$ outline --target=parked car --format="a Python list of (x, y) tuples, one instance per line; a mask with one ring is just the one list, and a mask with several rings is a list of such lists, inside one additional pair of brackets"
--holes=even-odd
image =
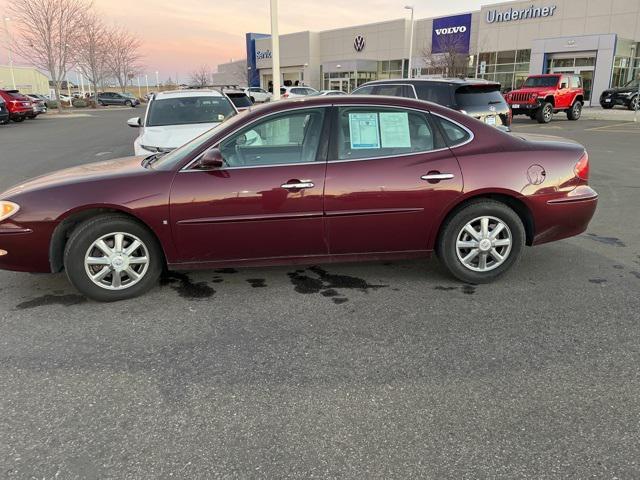
[(36, 94), (27, 94), (27, 96), (31, 98), (34, 106), (34, 111), (38, 114), (47, 112), (48, 108), (46, 104), (46, 97)]
[[(526, 245), (536, 245), (580, 234), (586, 229), (596, 209), (597, 193), (588, 186), (589, 160), (583, 146), (560, 139), (544, 141), (502, 132), (461, 113), (434, 104), (405, 98), (362, 96), (336, 96), (274, 102), (252, 108), (169, 153), (82, 165), (25, 182), (0, 194), (0, 268), (31, 272), (65, 272), (73, 285), (84, 295), (103, 302), (135, 297), (155, 285), (164, 268), (183, 269), (246, 265), (275, 265), (373, 259), (429, 257), (434, 250), (451, 274), (467, 283), (485, 283), (497, 279), (516, 264)], [(542, 263), (564, 261), (541, 258)], [(261, 138), (249, 144), (247, 138)]]
[(545, 74), (529, 76), (520, 88), (512, 91), (504, 96), (512, 109), (513, 115), (527, 115), (541, 123), (549, 123), (552, 119), (554, 113), (565, 112), (569, 120), (576, 120), (580, 118), (584, 101), (584, 92), (581, 77), (575, 74)]
[(30, 98), (22, 94), (17, 90), (0, 90), (0, 95), (4, 100), (10, 115), (10, 119), (15, 122), (21, 122), (28, 118), (34, 117), (38, 114), (33, 111), (33, 105)]
[(0, 124), (5, 124), (9, 123), (10, 119), (10, 117), (8, 109), (5, 101), (3, 97), (1, 95), (0, 97)]
[(243, 89), (253, 103), (262, 103), (270, 101), (272, 97), (271, 93), (259, 87), (251, 87)]
[(319, 91), (318, 95), (323, 96), (345, 95), (346, 95), (346, 93), (340, 90), (322, 90), (320, 91)]
[(640, 96), (638, 93), (639, 89), (640, 79), (635, 79), (620, 87), (608, 89), (601, 94), (600, 103), (601, 107), (605, 109), (610, 109), (617, 105), (621, 105), (624, 106), (630, 110), (635, 110), (640, 109)]
[(253, 103), (245, 91), (241, 89), (229, 88), (223, 88), (222, 92), (233, 104), (238, 111), (245, 110), (253, 106)]
[(281, 87), (281, 98), (285, 99), (288, 98), (302, 97), (309, 96), (318, 95), (319, 92), (315, 89), (311, 87), (303, 86), (289, 86), (285, 87)]
[(97, 94), (97, 103), (102, 106), (111, 105), (123, 105), (131, 107), (135, 107), (141, 103), (136, 97), (132, 95), (127, 93), (109, 92), (103, 92)]
[(465, 113), (489, 125), (509, 130), (512, 122), (511, 111), (500, 91), (500, 84), (483, 80), (473, 79), (443, 78), (430, 78), (428, 79), (410, 79), (382, 80), (369, 82), (353, 91), (352, 95), (386, 95), (413, 98), (436, 103)]
[(134, 143), (135, 155), (143, 155), (147, 156), (160, 152), (168, 152), (184, 144), (208, 130), (216, 126), (229, 117), (235, 115), (237, 111), (231, 101), (218, 91), (210, 90), (180, 90), (163, 92), (154, 95), (148, 103), (144, 120), (137, 116), (127, 121), (130, 126), (139, 128), (139, 134)]

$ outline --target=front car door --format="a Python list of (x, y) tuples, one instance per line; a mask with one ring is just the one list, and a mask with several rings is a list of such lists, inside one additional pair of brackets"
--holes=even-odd
[(426, 111), (372, 106), (344, 106), (337, 109), (325, 184), (325, 210), (330, 253), (334, 255), (369, 254), (397, 252), (427, 252), (428, 239), (434, 223), (444, 209), (460, 195), (463, 187), (461, 172), (457, 160), (445, 143), (441, 130)]
[(303, 257), (326, 255), (328, 249), (325, 241), (322, 202), (326, 164), (327, 138), (325, 122), (327, 107), (294, 109), (284, 113), (270, 115), (241, 128), (225, 138), (218, 145), (224, 159), (224, 166), (218, 170), (202, 171), (193, 166), (182, 170), (177, 174), (172, 187), (171, 200), (171, 219), (180, 262), (185, 263), (240, 261), (276, 261), (280, 258)]

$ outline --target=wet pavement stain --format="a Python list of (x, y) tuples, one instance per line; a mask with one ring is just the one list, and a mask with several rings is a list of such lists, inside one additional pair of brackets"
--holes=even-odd
[[(313, 266), (306, 270), (297, 270), (288, 274), (296, 292), (304, 294), (320, 294), (331, 299), (336, 304), (341, 304), (350, 300), (346, 297), (340, 296), (339, 289), (354, 289), (366, 293), (372, 289), (386, 288), (389, 285), (381, 285), (371, 284), (363, 279), (346, 275), (332, 274), (317, 266)], [(314, 276), (309, 275), (308, 271), (316, 275)]]
[(254, 278), (252, 279), (247, 279), (247, 281), (251, 286), (253, 288), (260, 288), (267, 287), (266, 282), (265, 284), (265, 279), (258, 279)]
[(466, 284), (468, 285), (463, 285), (461, 288), (461, 290), (464, 294), (471, 295), (475, 294), (476, 290), (476, 287), (473, 285)]
[(591, 283), (598, 284), (603, 284), (607, 282), (607, 280), (602, 278), (591, 278), (593, 279), (589, 279), (587, 280)]
[(211, 297), (216, 291), (204, 282), (193, 283), (187, 274), (175, 272), (167, 272), (162, 276), (160, 281), (161, 285), (170, 285), (181, 297), (191, 299), (201, 299)]
[(435, 290), (444, 291), (448, 291), (457, 290), (458, 288), (459, 287), (445, 286), (438, 286), (434, 287)]
[(613, 268), (616, 269), (620, 270), (624, 269), (624, 266), (622, 265), (613, 265)]
[(586, 237), (601, 243), (618, 247), (626, 247), (626, 244), (619, 239), (615, 237), (605, 237), (601, 236), (591, 233), (587, 233)]
[(238, 273), (238, 270), (237, 270), (233, 268), (222, 268), (214, 270), (215, 273), (224, 274), (233, 274)]
[(80, 295), (73, 294), (61, 295), (50, 295), (46, 295), (29, 300), (16, 305), (15, 309), (28, 309), (43, 306), (56, 305), (71, 306), (86, 302), (86, 298)]
[(636, 271), (631, 271), (630, 273), (636, 277), (636, 278), (640, 279), (640, 272)]

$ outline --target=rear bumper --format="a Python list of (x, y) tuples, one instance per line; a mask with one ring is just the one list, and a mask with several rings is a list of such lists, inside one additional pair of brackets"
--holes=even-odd
[(578, 235), (586, 230), (596, 210), (598, 201), (598, 194), (588, 186), (580, 186), (572, 191), (562, 195), (537, 200), (535, 209), (538, 213), (535, 219), (535, 228), (536, 232), (532, 244), (537, 245)]

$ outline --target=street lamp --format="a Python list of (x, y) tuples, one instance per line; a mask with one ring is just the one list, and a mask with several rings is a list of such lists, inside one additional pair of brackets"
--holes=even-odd
[(412, 65), (413, 47), (414, 25), (414, 7), (408, 5), (403, 8), (411, 11), (411, 15), (410, 38), (409, 49), (408, 70), (408, 78), (412, 78)]
[(159, 72), (157, 71), (155, 71), (156, 79), (156, 90), (159, 91)]
[(13, 89), (16, 90), (16, 85), (13, 64), (13, 56), (11, 46), (11, 38), (8, 27), (8, 23), (7, 22), (11, 19), (8, 17), (3, 17), (4, 27), (6, 35), (7, 41), (7, 48), (9, 63)]
[(272, 86), (273, 84), (272, 100), (276, 101), (280, 99), (280, 86), (281, 82), (280, 75), (280, 57), (279, 44), (278, 21), (278, 0), (270, 0), (271, 31), (272, 49)]
[(148, 96), (149, 94), (149, 87), (148, 74), (145, 74), (145, 78), (146, 92)]

